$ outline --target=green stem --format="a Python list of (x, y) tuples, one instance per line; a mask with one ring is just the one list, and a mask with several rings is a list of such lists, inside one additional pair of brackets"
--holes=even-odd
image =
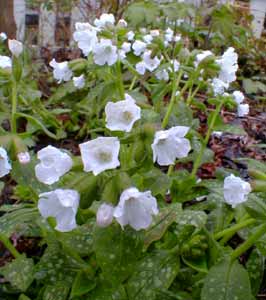
[(130, 91), (133, 89), (137, 79), (137, 76), (134, 76), (131, 84), (129, 88), (129, 92)]
[(12, 84), (12, 88), (11, 103), (12, 107), (11, 116), (11, 132), (16, 134), (17, 130), (16, 118), (17, 102), (17, 84), (15, 80), (14, 80)]
[(20, 256), (20, 254), (10, 241), (4, 234), (0, 233), (0, 240), (8, 251), (12, 254), (14, 258), (19, 258)]
[(121, 64), (119, 60), (118, 59), (117, 66), (117, 70), (118, 84), (118, 88), (121, 100), (125, 98), (125, 94), (123, 80), (121, 68)]
[(257, 240), (266, 233), (266, 224), (262, 224), (262, 225), (258, 227), (256, 231), (242, 244), (232, 252), (231, 257), (231, 261), (235, 260), (237, 258), (247, 251), (250, 247), (252, 247)]
[(187, 100), (187, 104), (189, 107), (193, 99), (197, 93), (200, 87), (198, 85), (195, 90), (193, 92), (188, 98)]
[(216, 108), (214, 112), (214, 114), (211, 120), (211, 122), (208, 128), (208, 130), (204, 140), (201, 146), (200, 152), (199, 153), (195, 161), (191, 175), (193, 177), (195, 177), (197, 173), (197, 171), (201, 163), (203, 155), (208, 143), (210, 137), (214, 126), (217, 118), (223, 105), (223, 102), (221, 98), (219, 104)]
[(254, 219), (248, 219), (240, 223), (236, 224), (229, 228), (223, 230), (215, 234), (214, 233), (214, 238), (217, 240), (227, 235), (231, 235), (234, 234), (241, 229), (246, 227), (256, 222), (256, 220)]
[(183, 71), (181, 70), (177, 79), (176, 79), (175, 74), (174, 72), (173, 87), (170, 102), (165, 116), (162, 123), (162, 128), (165, 129), (168, 124), (175, 102), (176, 98), (180, 99), (188, 87), (189, 85), (189, 81), (186, 82), (186, 83), (180, 92), (178, 96), (176, 96), (177, 88), (179, 85), (181, 78), (183, 74)]

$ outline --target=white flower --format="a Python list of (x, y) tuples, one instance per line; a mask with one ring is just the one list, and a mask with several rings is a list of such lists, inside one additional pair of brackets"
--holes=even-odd
[(135, 55), (138, 56), (140, 56), (145, 50), (147, 45), (146, 43), (139, 40), (137, 40), (133, 43), (132, 48), (133, 50)]
[(58, 63), (57, 63), (54, 58), (49, 64), (54, 69), (53, 71), (53, 75), (56, 80), (60, 83), (63, 81), (69, 81), (71, 78), (73, 74), (71, 70), (70, 70), (68, 66), (68, 62), (66, 61)]
[(9, 49), (11, 52), (15, 57), (20, 57), (18, 56), (22, 53), (23, 49), (23, 44), (20, 42), (14, 39), (13, 40), (9, 39), (8, 41), (8, 45)]
[(248, 195), (251, 191), (251, 187), (249, 183), (244, 181), (239, 177), (237, 177), (232, 174), (231, 175), (226, 177), (224, 181), (224, 198), (226, 203), (230, 204), (233, 208), (237, 206), (237, 205), (246, 201)]
[(12, 61), (10, 57), (6, 56), (4, 56), (0, 55), (0, 68), (5, 68), (3, 69), (8, 68), (12, 68)]
[(187, 134), (188, 130), (189, 132), (189, 127), (183, 126), (176, 126), (169, 129), (156, 132), (154, 140), (151, 146), (153, 151), (153, 162), (157, 161), (158, 165), (165, 166), (170, 165), (175, 163), (176, 158), (183, 158), (187, 156), (191, 148), (189, 140), (183, 137)]
[(152, 42), (153, 38), (154, 37), (150, 34), (145, 35), (143, 36), (143, 40), (148, 44), (150, 44)]
[(130, 95), (126, 94), (125, 96), (125, 100), (120, 101), (113, 103), (115, 102), (108, 102), (105, 107), (106, 121), (106, 127), (109, 129), (113, 131), (121, 131), (130, 132), (135, 122), (140, 119), (141, 115), (141, 110), (135, 103), (135, 101)]
[(98, 20), (98, 18), (95, 19), (94, 23), (96, 27), (101, 28), (105, 27), (109, 25), (114, 25), (115, 21), (114, 15), (113, 14), (109, 14), (103, 13)]
[(50, 185), (56, 182), (66, 173), (72, 168), (73, 163), (71, 157), (66, 153), (50, 145), (37, 152), (37, 157), (41, 162), (35, 166), (35, 174), (38, 180), (43, 183)]
[(145, 65), (145, 68), (149, 70), (151, 72), (155, 70), (160, 64), (160, 60), (157, 56), (151, 57), (152, 52), (149, 50), (147, 51), (145, 51), (142, 58), (143, 58), (143, 61)]
[(116, 63), (116, 62), (118, 58), (117, 47), (113, 45), (112, 46), (112, 41), (107, 39), (101, 39), (101, 41), (95, 45), (94, 50), (93, 48), (94, 58), (94, 62), (98, 65), (104, 66), (102, 65), (107, 64), (110, 66)]
[(96, 222), (99, 227), (105, 227), (109, 226), (112, 222), (113, 218), (114, 207), (113, 206), (109, 204), (103, 203), (98, 209), (97, 211)]
[(127, 189), (121, 194), (119, 202), (114, 211), (114, 216), (119, 224), (123, 227), (128, 224), (136, 230), (139, 230), (148, 228), (152, 222), (152, 215), (158, 215), (158, 210), (156, 198), (153, 197), (150, 191), (141, 192), (136, 188), (132, 187)]
[(213, 131), (212, 133), (212, 137), (213, 136), (220, 138), (223, 134), (223, 132), (221, 131)]
[(159, 80), (161, 80), (168, 81), (169, 79), (169, 75), (167, 71), (168, 70), (162, 69), (164, 70), (160, 70), (155, 73), (155, 77)]
[(220, 67), (219, 79), (225, 82), (226, 83), (230, 83), (236, 80), (236, 72), (238, 69), (238, 63), (237, 65), (238, 56), (236, 52), (235, 54), (235, 50), (233, 47), (229, 47), (231, 48), (228, 48), (221, 58), (216, 60), (216, 62)]
[(166, 42), (171, 42), (173, 39), (174, 33), (172, 29), (168, 27), (165, 32), (165, 38)]
[(179, 70), (180, 66), (179, 60), (178, 62), (175, 58), (174, 60), (171, 60), (171, 62), (172, 66), (170, 68), (169, 66), (169, 71), (170, 71), (173, 72), (171, 71), (177, 72)]
[(131, 48), (131, 44), (127, 42), (123, 42), (122, 46), (121, 47), (122, 50), (126, 53), (130, 52)]
[(85, 85), (85, 78), (83, 74), (81, 76), (77, 77), (73, 77), (73, 82), (75, 87), (79, 89), (82, 89)]
[(144, 62), (142, 61), (136, 64), (136, 70), (139, 74), (144, 75), (146, 70), (146, 67)]
[(223, 95), (225, 90), (226, 89), (230, 86), (228, 85), (230, 84), (226, 83), (218, 78), (214, 78), (212, 81), (211, 86), (212, 84), (213, 91), (215, 96), (219, 95)]
[(158, 37), (160, 35), (160, 31), (157, 29), (153, 30), (150, 30), (150, 35), (153, 37)]
[(235, 101), (237, 104), (241, 104), (244, 100), (245, 99), (244, 94), (240, 91), (234, 91), (233, 93), (233, 97)]
[(6, 150), (4, 148), (0, 147), (0, 177), (2, 177), (8, 174), (9, 174), (9, 173), (12, 168), (10, 163), (9, 160)]
[(0, 34), (0, 40), (4, 41), (8, 38), (7, 37), (6, 33), (2, 32)]
[(129, 41), (133, 41), (135, 36), (135, 33), (133, 31), (129, 31), (127, 34), (127, 38)]
[(129, 25), (128, 24), (124, 19), (120, 19), (118, 22), (118, 26), (123, 27), (121, 28), (125, 28)]
[(114, 169), (120, 165), (119, 159), (118, 159), (120, 147), (120, 143), (117, 137), (99, 137), (95, 139), (84, 143), (79, 145), (81, 153), (81, 157), (83, 162), (85, 172), (89, 172), (92, 171), (95, 176), (104, 171), (110, 169)]
[(79, 199), (80, 197), (78, 192), (74, 190), (68, 189), (56, 189), (56, 190), (40, 194), (38, 204), (38, 208), (42, 217), (46, 218), (50, 217), (54, 217), (56, 220), (57, 225), (56, 225), (55, 229), (62, 232), (67, 232), (72, 230), (77, 227), (76, 221), (75, 217), (78, 209), (79, 203)]
[(28, 164), (30, 162), (31, 158), (29, 152), (21, 152), (17, 154), (18, 162), (19, 160), (20, 164)]
[(211, 56), (214, 54), (211, 51), (207, 50), (205, 51), (204, 51), (196, 55), (195, 66), (197, 67), (201, 62), (202, 61), (206, 58), (206, 57)]
[(89, 56), (87, 55), (92, 52), (94, 47), (98, 40), (97, 37), (97, 31), (98, 29), (92, 26), (88, 23), (76, 23), (75, 26), (76, 30), (73, 35), (74, 40), (78, 43), (78, 46), (82, 51), (85, 56)]
[(181, 40), (181, 36), (180, 35), (176, 35), (175, 37), (174, 35), (173, 41), (175, 42), (179, 42)]
[(239, 104), (237, 109), (237, 113), (239, 117), (243, 117), (249, 114), (249, 104)]

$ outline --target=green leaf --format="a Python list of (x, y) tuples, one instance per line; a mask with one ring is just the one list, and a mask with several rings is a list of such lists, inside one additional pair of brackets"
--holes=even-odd
[(207, 220), (207, 215), (204, 211), (200, 211), (188, 210), (189, 209), (185, 210), (177, 216), (177, 223), (181, 225), (192, 225), (199, 228), (203, 227), (206, 224)]
[(105, 279), (111, 282), (119, 283), (126, 279), (133, 272), (138, 258), (141, 252), (143, 244), (139, 233), (128, 227), (126, 227), (123, 231), (118, 224), (114, 224), (106, 228), (96, 227), (94, 233), (94, 248), (96, 255), (97, 262), (101, 268), (103, 272)]
[(243, 86), (244, 89), (247, 94), (256, 94), (261, 92), (264, 93), (266, 92), (266, 85), (263, 83), (259, 81), (255, 81), (248, 78), (244, 78), (242, 82)]
[(169, 253), (168, 251), (157, 251), (152, 253), (151, 253), (142, 259), (139, 263), (134, 273), (128, 281), (126, 288), (129, 300), (151, 300), (156, 299), (158, 292), (162, 289), (168, 289), (171, 284), (175, 278), (179, 270), (179, 264), (180, 264), (178, 255)]
[(155, 216), (152, 224), (148, 230), (147, 230), (145, 235), (144, 242), (145, 248), (148, 248), (151, 243), (155, 241), (160, 240), (167, 230), (170, 225), (176, 221), (178, 215), (181, 214), (182, 208), (181, 204), (177, 203), (178, 204), (172, 204), (165, 207), (161, 209), (159, 215)]
[(128, 298), (125, 289), (123, 285), (117, 286), (114, 288), (112, 288), (103, 284), (99, 284), (92, 293), (90, 293), (88, 298), (86, 299), (89, 300), (128, 300)]
[(256, 296), (259, 291), (263, 278), (265, 262), (265, 259), (258, 249), (253, 249), (252, 253), (250, 255), (248, 260), (246, 264), (247, 271), (248, 271), (253, 295)]
[(18, 299), (19, 300), (32, 300), (30, 298), (23, 294), (21, 294)]
[(90, 278), (84, 271), (79, 271), (81, 272), (78, 272), (73, 283), (70, 296), (71, 299), (75, 297), (78, 297), (83, 295), (94, 289), (96, 285), (95, 281)]
[(243, 204), (246, 210), (249, 214), (252, 217), (256, 219), (261, 221), (265, 221), (266, 219), (266, 203), (259, 197), (255, 194), (250, 194), (249, 196), (249, 200), (247, 201)]
[(44, 291), (42, 300), (64, 300), (68, 299), (69, 288), (69, 284), (67, 282), (63, 281), (61, 282), (57, 282), (56, 284), (52, 285), (48, 285), (46, 286)]
[(2, 233), (8, 237), (10, 237), (14, 232), (22, 234), (23, 232), (25, 235), (26, 231), (30, 236), (29, 232), (33, 232), (32, 233), (36, 232), (36, 228), (37, 220), (40, 219), (40, 215), (37, 209), (36, 208), (28, 207), (23, 207), (19, 206), (13, 210), (4, 214), (0, 219), (0, 229)]
[(250, 283), (247, 271), (236, 261), (231, 263), (230, 260), (224, 260), (219, 263), (211, 268), (208, 274), (205, 278), (204, 283), (201, 294), (201, 300), (209, 300), (213, 299), (218, 300), (231, 300), (236, 299), (243, 300), (241, 299), (250, 300), (254, 299), (252, 297)]
[(5, 279), (9, 281), (13, 287), (17, 288), (22, 291), (26, 291), (31, 284), (34, 278), (34, 264), (32, 259), (28, 258), (27, 259), (25, 255), (22, 255), (18, 258), (17, 258), (4, 266), (4, 267), (0, 268), (0, 272), (5, 278)]

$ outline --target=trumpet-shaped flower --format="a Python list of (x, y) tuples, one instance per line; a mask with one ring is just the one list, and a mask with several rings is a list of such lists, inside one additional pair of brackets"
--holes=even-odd
[(187, 134), (188, 130), (189, 132), (189, 127), (183, 126), (176, 126), (169, 129), (156, 132), (154, 140), (151, 146), (153, 151), (153, 162), (157, 161), (158, 165), (165, 166), (173, 164), (177, 158), (183, 158), (187, 156), (191, 148), (189, 140), (183, 137)]
[(244, 100), (245, 99), (244, 94), (240, 91), (234, 91), (233, 93), (233, 97), (235, 101), (237, 104), (241, 104)]
[(4, 148), (0, 147), (0, 177), (2, 177), (8, 174), (9, 174), (9, 173), (12, 168), (10, 163), (9, 160), (6, 150)]
[(94, 25), (99, 28), (101, 28), (105, 27), (109, 25), (114, 25), (115, 21), (114, 15), (112, 14), (108, 14), (104, 13), (99, 17), (101, 18), (96, 18), (94, 22)]
[(158, 210), (156, 198), (152, 196), (151, 191), (141, 192), (136, 188), (132, 187), (127, 189), (121, 194), (119, 202), (114, 211), (114, 216), (119, 224), (123, 227), (126, 225), (129, 225), (136, 230), (139, 230), (148, 228), (152, 222), (152, 215), (158, 214)]
[(204, 51), (196, 55), (195, 66), (197, 67), (201, 62), (202, 61), (206, 58), (206, 57), (211, 56), (214, 54), (211, 51), (207, 50), (205, 51)]
[(79, 145), (81, 153), (81, 157), (83, 162), (84, 167), (84, 171), (88, 172), (92, 171), (95, 176), (106, 170), (114, 169), (120, 165), (119, 159), (118, 159), (120, 147), (120, 143), (117, 137), (99, 137), (95, 139), (84, 143)]
[(146, 49), (147, 45), (146, 43), (139, 40), (137, 40), (133, 43), (132, 48), (133, 50), (135, 55), (138, 56), (140, 56)]
[(224, 198), (226, 203), (230, 204), (233, 208), (237, 206), (237, 205), (246, 201), (248, 195), (251, 191), (251, 187), (249, 183), (244, 181), (239, 177), (237, 177), (232, 174), (231, 175), (226, 177), (224, 181)]
[(71, 157), (66, 153), (50, 145), (37, 152), (37, 157), (41, 162), (35, 166), (35, 174), (38, 180), (43, 183), (50, 185), (56, 182), (66, 173), (72, 168), (73, 163)]
[(219, 95), (223, 95), (225, 91), (229, 86), (229, 85), (230, 84), (226, 83), (218, 78), (214, 78), (212, 81), (211, 86), (212, 84), (213, 91), (215, 96)]
[(20, 42), (14, 39), (13, 40), (9, 39), (8, 41), (8, 45), (9, 49), (11, 52), (15, 57), (20, 57), (18, 56), (22, 53), (23, 49), (23, 44)]
[(228, 48), (221, 58), (216, 60), (216, 62), (220, 67), (219, 79), (223, 81), (228, 84), (236, 80), (236, 73), (238, 69), (238, 63), (237, 65), (238, 56), (236, 52), (235, 54), (235, 50), (233, 47), (229, 47), (231, 48)]
[(93, 51), (93, 49), (97, 42), (98, 41), (97, 34), (98, 29), (94, 27), (88, 23), (76, 23), (75, 25), (75, 29), (76, 29), (73, 35), (74, 40), (78, 43), (78, 47), (82, 50), (83, 54), (86, 56)]
[(169, 75), (166, 69), (162, 69), (164, 70), (160, 70), (155, 73), (155, 77), (159, 80), (161, 80), (168, 81), (169, 79)]
[(1, 32), (0, 35), (0, 39), (1, 41), (5, 41), (7, 38), (7, 34), (3, 32)]
[(4, 56), (0, 55), (0, 68), (4, 68), (2, 69), (8, 68), (12, 68), (12, 61), (10, 57), (6, 56)]
[(111, 130), (116, 131), (121, 131), (130, 132), (135, 122), (140, 119), (141, 115), (141, 110), (135, 103), (135, 101), (130, 95), (126, 94), (125, 96), (125, 100), (120, 101), (113, 103), (115, 102), (108, 102), (105, 108), (106, 120), (106, 127)]
[(237, 114), (239, 117), (243, 117), (249, 114), (249, 104), (239, 104), (237, 108)]
[(63, 81), (69, 81), (71, 78), (73, 74), (71, 70), (70, 70), (68, 66), (68, 62), (66, 61), (58, 63), (57, 63), (54, 58), (49, 64), (53, 69), (53, 75), (56, 80), (60, 83)]
[(56, 189), (56, 190), (40, 194), (38, 204), (38, 208), (42, 217), (46, 218), (50, 217), (54, 217), (56, 220), (57, 225), (56, 225), (55, 229), (62, 232), (67, 232), (72, 230), (77, 227), (76, 220), (75, 219), (79, 204), (79, 199), (80, 197), (78, 192), (74, 190), (68, 189)]
[(152, 52), (149, 50), (150, 51), (145, 51), (143, 55), (143, 61), (145, 64), (145, 68), (149, 70), (151, 72), (158, 68), (158, 67), (160, 64), (160, 60), (157, 56), (151, 57)]
[(105, 227), (109, 226), (112, 222), (113, 218), (114, 207), (113, 206), (109, 204), (104, 203), (98, 208), (97, 212), (96, 221), (98, 226), (101, 227)]
[(135, 33), (133, 31), (129, 31), (127, 34), (127, 38), (129, 41), (133, 41), (135, 36)]
[(20, 164), (25, 165), (23, 164), (28, 164), (30, 162), (31, 158), (29, 152), (21, 152), (17, 154), (18, 162), (19, 160)]
[(115, 64), (118, 59), (118, 55), (117, 48), (116, 46), (112, 45), (112, 41), (107, 39), (101, 39), (101, 41), (95, 45), (93, 52), (94, 54), (94, 62), (98, 65), (104, 66), (102, 65), (107, 64), (110, 66), (114, 64)]
[(77, 77), (73, 77), (73, 81), (74, 85), (77, 89), (82, 89), (85, 85), (85, 78), (83, 74), (81, 76)]

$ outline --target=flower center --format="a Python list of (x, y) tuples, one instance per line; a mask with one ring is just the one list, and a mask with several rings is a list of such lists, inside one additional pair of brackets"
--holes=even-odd
[(44, 158), (43, 159), (41, 162), (45, 167), (49, 167), (53, 166), (54, 162), (55, 162), (54, 157), (48, 156)]
[(133, 116), (131, 112), (127, 111), (126, 111), (124, 112), (123, 113), (123, 117), (124, 121), (131, 122), (133, 118)]
[(104, 151), (100, 151), (98, 155), (98, 156), (100, 160), (100, 161), (105, 162), (110, 162), (112, 159), (112, 154), (110, 152)]

